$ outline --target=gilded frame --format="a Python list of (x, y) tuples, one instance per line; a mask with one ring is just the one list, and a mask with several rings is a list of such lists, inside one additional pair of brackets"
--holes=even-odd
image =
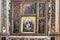
[[(47, 34), (47, 27), (45, 28), (46, 29), (46, 33), (43, 34), (40, 34), (37, 32), (37, 28), (38, 26), (37, 25), (38, 23), (36, 24), (36, 21), (38, 21), (38, 19), (45, 19), (46, 23), (48, 22), (46, 20), (47, 20), (47, 11), (45, 11), (45, 13), (46, 15), (44, 17), (39, 17), (39, 15), (38, 15), (39, 13), (38, 12), (40, 11), (38, 9), (40, 8), (38, 6), (39, 3), (44, 3), (44, 4), (47, 4), (45, 3), (46, 1), (42, 1), (42, 2), (39, 1), (39, 2), (21, 2), (21, 3), (20, 2), (15, 2), (11, 4), (12, 5), (12, 15), (11, 15), (12, 17), (11, 17), (12, 22), (11, 21), (12, 24), (10, 29), (12, 29), (11, 31), (12, 31), (11, 33), (13, 36), (14, 34), (21, 35), (21, 34), (23, 35), (22, 33), (29, 33), (27, 35), (31, 33), (31, 34), (36, 32), (36, 34), (33, 34), (33, 35), (44, 35)], [(32, 16), (33, 17), (33, 16), (38, 16), (36, 17), (37, 18), (34, 24), (36, 24), (35, 26), (36, 26), (34, 32), (23, 32), (21, 28), (22, 28), (22, 22), (21, 22), (23, 20), (21, 19), (24, 16), (25, 18), (26, 16), (31, 17)], [(20, 29), (19, 29), (19, 33), (13, 33), (13, 21), (14, 21), (13, 13), (15, 13), (13, 12), (13, 5), (14, 3), (20, 3), (20, 17), (19, 17), (20, 19), (19, 19), (20, 21), (19, 21), (20, 23), (19, 24)], [(22, 14), (22, 11), (21, 11), (22, 8), (21, 8), (22, 6), (21, 5), (25, 3), (26, 4), (29, 3), (29, 4), (34, 4), (34, 3), (37, 3), (37, 5), (36, 5), (36, 14), (28, 14), (26, 15), (26, 14)], [(23, 16), (21, 17), (21, 16)], [(33, 18), (32, 18), (33, 19)], [(46, 18), (46, 19), (45, 19)], [(46, 25), (47, 26), (47, 25)], [(25, 35), (25, 34), (24, 34)]]
[[(12, 20), (11, 23), (12, 25), (11, 25), (12, 30), (11, 30), (12, 32), (11, 32), (12, 34), (19, 34), (20, 33), (20, 29), (18, 30), (18, 33), (15, 33), (13, 31), (14, 28), (13, 28), (14, 27), (14, 21), (16, 21), (15, 17), (14, 17), (14, 5), (16, 5), (16, 4), (19, 5), (20, 8), (20, 3), (13, 3), (13, 4), (11, 4), (12, 9), (11, 10), (12, 10), (12, 14), (11, 15), (12, 16), (11, 19)], [(19, 26), (20, 23), (18, 24), (19, 28), (21, 27)], [(20, 17), (20, 14), (19, 14), (19, 16), (17, 19)], [(19, 11), (21, 10), (19, 9)], [(18, 22), (20, 22), (19, 20)], [(20, 13), (20, 12), (19, 12)], [(20, 19), (19, 19), (20, 20)]]
[[(25, 16), (25, 17), (21, 17), (21, 33), (29, 33), (30, 34), (30, 33), (35, 33), (35, 29), (36, 29), (36, 17), (33, 16)], [(32, 30), (29, 32), (29, 29), (28, 32), (27, 32), (27, 29), (25, 29), (26, 31), (24, 32), (24, 27), (26, 27), (26, 25), (24, 26), (24, 23), (23, 22), (26, 22), (26, 23), (29, 22), (28, 20), (31, 20), (32, 25), (35, 25), (33, 26), (33, 30), (31, 24), (30, 27)], [(27, 20), (27, 21), (26, 20)], [(32, 31), (32, 32), (31, 32)]]
[[(38, 24), (37, 24), (37, 33), (38, 35), (45, 35), (46, 34), (46, 24), (45, 23), (46, 23), (45, 19), (39, 19), (37, 21)], [(38, 25), (42, 25), (39, 21), (43, 21), (43, 26), (44, 26), (44, 28), (42, 27), (43, 29), (40, 29), (41, 26)], [(39, 28), (41, 31), (43, 31), (42, 33), (39, 33)], [(44, 30), (43, 30), (44, 29)]]
[[(48, 6), (46, 6), (48, 4), (46, 2), (42, 2), (40, 3), (46, 5), (43, 7), (45, 7), (44, 10), (45, 8), (44, 13), (45, 11), (44, 16), (40, 16), (39, 18), (39, 9), (38, 11), (40, 2), (38, 2), (38, 4), (37, 7), (38, 5), (37, 10), (37, 18), (38, 16), (37, 21), (37, 34), (40, 35), (47, 35), (47, 29), (48, 31), (47, 27), (48, 29), (47, 25), (48, 21), (47, 23), (48, 18), (47, 17), (48, 15), (47, 14)], [(40, 33), (38, 32), (38, 28), (39, 20), (44, 20), (46, 24), (45, 25), (45, 29), (44, 33)]]

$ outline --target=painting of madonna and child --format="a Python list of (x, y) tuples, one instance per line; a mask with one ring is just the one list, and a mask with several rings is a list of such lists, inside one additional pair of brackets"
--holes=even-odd
[(35, 24), (36, 20), (35, 17), (22, 17), (21, 22), (21, 32), (24, 33), (35, 33), (35, 28), (36, 24), (35, 26), (36, 22)]

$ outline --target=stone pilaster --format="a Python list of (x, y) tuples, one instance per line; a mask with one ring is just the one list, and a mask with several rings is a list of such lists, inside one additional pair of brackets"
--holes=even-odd
[(55, 0), (55, 4), (56, 2), (55, 7), (56, 7), (55, 12), (55, 34), (59, 34), (59, 0)]

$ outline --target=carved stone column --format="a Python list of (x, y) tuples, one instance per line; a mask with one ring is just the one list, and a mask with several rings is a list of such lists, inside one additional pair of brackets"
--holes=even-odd
[(9, 17), (8, 19), (9, 9), (9, 0), (0, 0), (0, 6), (1, 4), (0, 9), (0, 26), (1, 30), (0, 28), (1, 34), (8, 34), (9, 30), (8, 31), (9, 27), (8, 29), (9, 25), (8, 27), (9, 24), (8, 21)]
[(59, 0), (55, 0), (56, 3), (55, 8), (56, 6), (55, 13), (55, 17), (56, 15), (55, 20), (55, 34), (59, 34)]
[(5, 1), (7, 2), (7, 8), (6, 6), (7, 10), (6, 13), (7, 11), (7, 34), (11, 34), (9, 32), (10, 23), (9, 22), (9, 16), (10, 4), (9, 5), (10, 1), (10, 0)]

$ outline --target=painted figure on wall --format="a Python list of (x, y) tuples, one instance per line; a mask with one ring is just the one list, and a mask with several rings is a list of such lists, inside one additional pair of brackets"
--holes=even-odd
[(30, 32), (34, 32), (34, 24), (32, 20), (26, 20), (28, 21), (24, 21), (23, 26), (23, 31)]
[(36, 4), (23, 4), (22, 7), (22, 12), (23, 14), (27, 14), (36, 13)]
[(17, 20), (15, 20), (14, 23), (13, 31), (14, 33), (18, 33), (19, 31), (19, 25)]
[(44, 33), (45, 31), (44, 32), (45, 28), (45, 25), (43, 20), (39, 20), (39, 24), (38, 31), (40, 33)]
[(40, 3), (39, 6), (39, 17), (43, 17), (44, 15), (45, 6), (44, 3)]

